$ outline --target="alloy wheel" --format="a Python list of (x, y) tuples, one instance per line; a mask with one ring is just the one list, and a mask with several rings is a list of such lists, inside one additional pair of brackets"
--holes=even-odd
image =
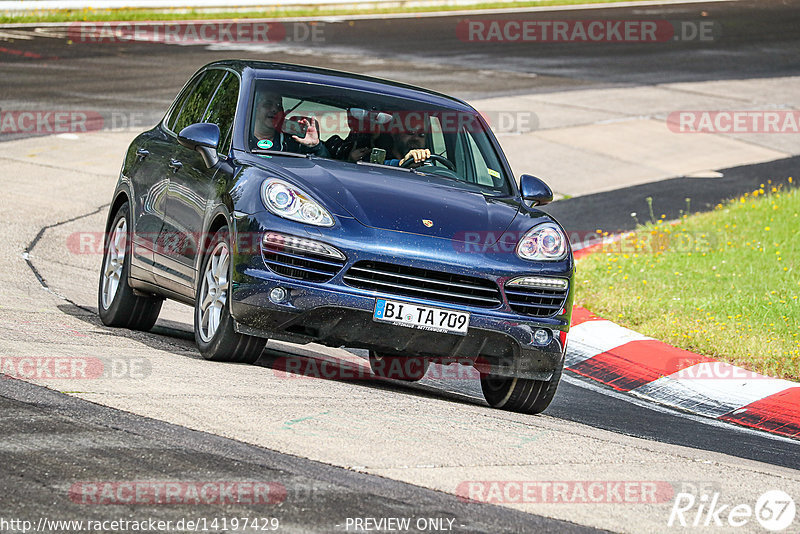
[(219, 326), (222, 312), (226, 304), (229, 284), (228, 279), (230, 256), (227, 243), (221, 241), (214, 248), (206, 265), (200, 297), (200, 304), (198, 313), (200, 314), (199, 329), (202, 340), (208, 342), (213, 338)]
[(121, 217), (118, 222), (112, 233), (107, 250), (103, 269), (102, 302), (104, 308), (108, 309), (115, 297), (122, 281), (122, 277), (127, 247), (127, 223), (125, 217)]

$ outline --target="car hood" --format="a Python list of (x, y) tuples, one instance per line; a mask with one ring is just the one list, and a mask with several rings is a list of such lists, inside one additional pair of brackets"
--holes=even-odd
[(513, 198), (497, 198), (483, 195), (478, 188), (466, 190), (463, 185), (456, 186), (452, 180), (431, 175), (423, 175), (388, 166), (368, 165), (356, 165), (317, 158), (303, 159), (277, 156), (268, 159), (255, 156), (252, 162), (275, 176), (279, 175), (302, 188), (320, 200), (333, 212), (340, 212), (331, 203), (335, 203), (365, 226), (387, 230), (419, 234), (459, 241), (496, 241), (509, 226), (520, 208)]

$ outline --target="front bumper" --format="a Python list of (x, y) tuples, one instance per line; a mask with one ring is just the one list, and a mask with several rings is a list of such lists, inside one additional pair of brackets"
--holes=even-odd
[[(352, 264), (359, 260), (385, 261), (454, 270), (453, 260), (441, 247), (441, 239), (436, 239), (437, 252), (427, 265), (422, 258), (428, 237), (418, 236), (413, 237), (413, 261), (398, 253), (399, 243), (388, 244), (386, 234), (398, 233), (366, 228), (352, 220), (343, 223), (353, 225), (346, 239), (337, 239), (336, 235), (312, 236), (345, 252), (347, 260), (341, 271), (328, 282), (301, 281), (276, 274), (266, 267), (261, 255), (234, 250), (234, 277), (231, 289), (231, 312), (240, 333), (295, 342), (314, 342), (336, 347), (362, 348), (409, 356), (420, 356), (441, 361), (471, 361), (482, 372), (547, 381), (563, 361), (572, 303), (571, 286), (564, 314), (545, 318), (528, 317), (514, 312), (506, 305), (493, 310), (358, 289), (343, 282), (342, 276)], [(376, 298), (385, 298), (428, 306), (471, 312), (467, 335), (446, 334), (377, 322), (372, 319)], [(258, 214), (237, 222), (238, 231), (255, 235), (268, 230), (297, 235), (297, 225), (280, 228), (284, 223), (267, 214)], [(480, 266), (482, 275), (498, 283), (501, 288), (506, 279), (523, 274), (543, 274), (535, 269), (522, 273), (517, 265), (505, 266), (502, 261)], [(551, 334), (548, 344), (538, 345), (532, 340), (536, 328), (546, 328)], [(269, 292), (277, 286), (286, 290), (288, 296), (279, 304), (269, 299)], [(559, 276), (569, 276), (572, 287), (572, 264), (570, 259), (568, 272), (559, 272)], [(353, 239), (352, 231), (374, 234)]]

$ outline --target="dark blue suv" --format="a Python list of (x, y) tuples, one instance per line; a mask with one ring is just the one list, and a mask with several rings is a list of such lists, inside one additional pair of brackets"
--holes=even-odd
[(523, 175), (516, 181), (497, 141), (482, 116), (468, 104), (442, 94), (385, 80), (304, 66), (246, 61), (220, 61), (202, 67), (185, 85), (158, 126), (137, 136), (128, 150), (110, 207), (98, 299), (100, 319), (107, 325), (146, 330), (154, 325), (165, 297), (194, 306), (194, 332), (200, 352), (206, 359), (254, 363), (268, 339), (369, 349), (372, 373), (382, 377), (418, 381), (432, 362), (465, 364), (477, 368), (487, 402), (494, 407), (530, 413), (542, 412), (553, 398), (561, 375), (572, 307), (574, 265), (570, 244), (560, 224), (536, 207), (553, 200), (550, 188), (534, 176)]

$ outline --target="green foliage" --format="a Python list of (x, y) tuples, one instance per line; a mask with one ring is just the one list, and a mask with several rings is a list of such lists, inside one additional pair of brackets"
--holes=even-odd
[(769, 182), (755, 191), (716, 207), (713, 211), (668, 222), (661, 219), (638, 228), (636, 232), (581, 260), (578, 272), (577, 303), (604, 317), (675, 346), (717, 358), (767, 375), (800, 380), (800, 208), (800, 190), (774, 186)]
[[(354, 9), (323, 7), (269, 8), (256, 11), (241, 11), (219, 12), (179, 8), (168, 10), (138, 9), (118, 9), (44, 10), (15, 14), (8, 12), (0, 14), (0, 23), (53, 22), (111, 21), (154, 21), (211, 19), (216, 20), (301, 17), (426, 12), (464, 10), (465, 6), (455, 5), (426, 6), (361, 9)], [(507, 2), (488, 2), (468, 6), (467, 9), (504, 9), (537, 6), (567, 5), (622, 2), (628, 0), (541, 0), (516, 2), (512, 5)]]

